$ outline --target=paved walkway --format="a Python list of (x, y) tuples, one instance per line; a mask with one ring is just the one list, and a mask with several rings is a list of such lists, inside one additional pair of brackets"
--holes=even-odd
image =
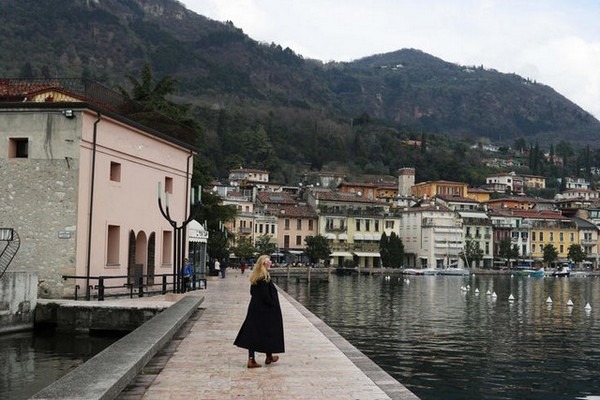
[(250, 296), (248, 276), (228, 270), (227, 279), (209, 280), (207, 290), (193, 292), (188, 295), (204, 295), (205, 299), (200, 307), (203, 311), (141, 398), (147, 400), (184, 399), (292, 399), (358, 399), (362, 400), (379, 399), (418, 399), (410, 392), (293, 299), (281, 290), (279, 291), (284, 323), (286, 351), (276, 364), (264, 365), (264, 354), (257, 353), (257, 361), (263, 364), (263, 368), (251, 369), (246, 368), (247, 351), (232, 345), (245, 316)]

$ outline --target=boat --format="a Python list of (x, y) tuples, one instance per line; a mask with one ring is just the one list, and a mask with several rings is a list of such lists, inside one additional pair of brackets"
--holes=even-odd
[(542, 268), (541, 268), (537, 270), (531, 270), (529, 276), (532, 277), (544, 277), (545, 275), (544, 269)]
[(407, 268), (402, 270), (403, 275), (404, 274), (411, 275), (437, 275), (439, 271), (433, 268), (424, 268), (420, 269), (416, 268)]
[(469, 270), (462, 268), (449, 267), (449, 268), (440, 269), (438, 272), (439, 275), (448, 275), (461, 276), (465, 276), (470, 274)]
[(554, 277), (569, 277), (570, 275), (571, 270), (570, 269), (568, 266), (563, 266), (558, 269), (554, 271), (553, 271), (551, 275)]

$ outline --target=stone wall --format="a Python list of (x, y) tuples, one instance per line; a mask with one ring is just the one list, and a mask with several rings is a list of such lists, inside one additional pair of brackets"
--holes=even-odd
[(6, 272), (0, 280), (0, 333), (22, 330), (33, 329), (34, 317), (35, 310), (37, 303), (37, 289), (38, 283), (37, 274), (33, 272)]
[(12, 271), (17, 265), (20, 269), (38, 272), (40, 286), (39, 296), (43, 298), (62, 297), (65, 283), (60, 277), (64, 274), (73, 274), (75, 270), (78, 177), (76, 159), (68, 163), (63, 160), (0, 159), (0, 182), (7, 182), (6, 188), (0, 192), (0, 207), (3, 211), (1, 227), (14, 229), (20, 237), (20, 248), (7, 271)]

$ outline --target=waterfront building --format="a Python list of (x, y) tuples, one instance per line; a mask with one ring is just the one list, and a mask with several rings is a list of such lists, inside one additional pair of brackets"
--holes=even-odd
[(460, 255), (463, 250), (463, 232), (462, 223), (457, 213), (446, 206), (429, 202), (422, 202), (410, 208), (406, 208), (399, 212), (401, 216), (400, 230), (399, 235), (404, 245), (406, 265), (410, 267), (423, 268), (441, 268), (451, 266), (463, 266), (464, 262), (460, 259)]
[[(500, 256), (500, 244), (506, 239), (511, 240), (511, 247), (512, 245), (512, 229), (517, 226), (517, 218), (513, 216), (511, 210), (500, 208), (488, 208), (488, 215), (492, 224), (493, 248), (494, 263), (492, 268), (498, 268), (508, 266), (509, 261)], [(523, 254), (523, 248), (520, 249), (520, 254)]]
[[(174, 272), (173, 228), (161, 214), (157, 205), (157, 197), (161, 195), (164, 206), (168, 205), (171, 217), (179, 222), (185, 220), (188, 211), (194, 147), (163, 133), (130, 120), (119, 113), (119, 107), (124, 105), (124, 99), (118, 94), (90, 81), (53, 79), (31, 82), (19, 80), (1, 80), (0, 85), (0, 140), (6, 144), (0, 154), (0, 177), (4, 188), (0, 196), (0, 207), (3, 211), (2, 227), (14, 228), (22, 239), (20, 249), (12, 263), (18, 268), (37, 272), (39, 279), (39, 297), (71, 297), (78, 285), (84, 293), (92, 295), (90, 288), (99, 283), (93, 277), (131, 277), (111, 280), (108, 284), (118, 286), (133, 283), (135, 277), (145, 277), (145, 283), (153, 283), (155, 274), (170, 274)], [(81, 279), (63, 279), (63, 276), (77, 276)], [(181, 127), (181, 134), (192, 134)], [(171, 129), (177, 129), (174, 121)]]
[(482, 257), (481, 264), (472, 262), (474, 260), (465, 260), (469, 267), (475, 267), (492, 268), (493, 264), (493, 239), (492, 232), (493, 228), (491, 220), (485, 211), (481, 210), (472, 210), (470, 211), (458, 211), (462, 224), (464, 241), (463, 248), (466, 248), (466, 242), (469, 241), (475, 245), (483, 252)]
[(576, 225), (577, 229), (577, 242), (582, 248), (585, 254), (586, 259), (583, 263), (585, 267), (597, 268), (599, 264), (599, 243), (600, 235), (598, 234), (600, 230), (597, 225), (590, 221), (577, 217), (572, 218), (572, 220)]
[(351, 193), (336, 192), (329, 190), (311, 188), (306, 192), (307, 198), (307, 204), (315, 210), (318, 216), (318, 232), (327, 239), (333, 252), (331, 256), (333, 265), (351, 265), (366, 268), (378, 267), (380, 263), (379, 242), (386, 218), (386, 213), (389, 218), (389, 205), (385, 203), (380, 203), (374, 200), (368, 200)]
[(529, 230), (530, 244), (530, 251), (532, 259), (539, 263), (543, 263), (543, 250), (544, 246), (551, 244), (555, 247), (558, 253), (558, 262), (563, 262), (568, 260), (568, 250), (571, 244), (578, 244), (578, 231), (577, 224), (572, 220), (564, 216), (559, 211), (513, 210), (514, 215), (521, 217), (521, 227)]
[(276, 207), (271, 207), (270, 210), (277, 218), (277, 232), (276, 241), (278, 248), (277, 261), (281, 263), (284, 259), (286, 263), (298, 262), (303, 259), (304, 252), (306, 245), (305, 239), (310, 236), (315, 237), (318, 233), (318, 221), (316, 213), (310, 206), (295, 204), (293, 205), (283, 205)]

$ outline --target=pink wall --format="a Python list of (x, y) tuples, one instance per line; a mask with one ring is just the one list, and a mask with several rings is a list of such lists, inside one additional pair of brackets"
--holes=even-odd
[[(169, 195), (169, 206), (172, 218), (179, 222), (183, 221), (188, 205), (186, 198), (193, 160), (190, 151), (109, 118), (103, 115), (97, 126), (97, 137), (90, 259), (90, 275), (127, 275), (130, 231), (135, 232), (137, 245), (135, 264), (143, 264), (143, 274), (148, 273), (148, 239), (155, 233), (155, 274), (172, 273), (172, 263), (171, 242), (165, 247), (163, 241), (163, 232), (172, 232), (172, 227), (161, 214), (157, 205), (158, 185), (160, 181), (164, 194), (166, 177), (172, 179), (172, 191)], [(88, 234), (94, 127), (97, 115), (86, 111), (83, 115), (80, 148), (80, 164), (77, 229), (76, 275), (83, 276), (87, 274)], [(118, 228), (118, 253), (111, 262), (107, 250), (110, 225)], [(115, 171), (120, 170), (120, 179), (111, 180), (111, 162)], [(189, 164), (190, 176), (185, 174)]]

